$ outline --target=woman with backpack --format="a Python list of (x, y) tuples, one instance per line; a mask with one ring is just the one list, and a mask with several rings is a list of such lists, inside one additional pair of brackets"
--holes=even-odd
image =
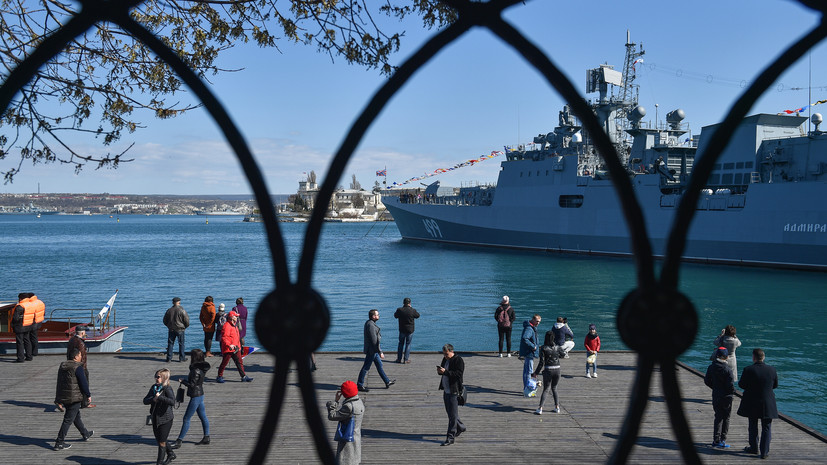
[(511, 335), (513, 322), (516, 318), (515, 312), (509, 304), (510, 300), (508, 296), (503, 296), (501, 303), (495, 311), (495, 319), (497, 323), (499, 337), (498, 350), (498, 354), (501, 359), (503, 356), (503, 339), (506, 339), (507, 356), (511, 358)]

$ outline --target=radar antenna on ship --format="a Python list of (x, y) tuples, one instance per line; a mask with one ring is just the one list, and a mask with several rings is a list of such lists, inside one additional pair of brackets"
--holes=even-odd
[(630, 129), (630, 123), (627, 117), (628, 112), (633, 109), (638, 105), (639, 90), (639, 85), (635, 84), (636, 76), (635, 64), (644, 62), (641, 57), (645, 54), (642, 43), (636, 50), (636, 44), (631, 42), (630, 31), (627, 29), (627, 37), (623, 73), (623, 84), (620, 97), (624, 104), (618, 111), (616, 117), (618, 121), (617, 127), (618, 135), (616, 140), (620, 141), (625, 137), (627, 129)]

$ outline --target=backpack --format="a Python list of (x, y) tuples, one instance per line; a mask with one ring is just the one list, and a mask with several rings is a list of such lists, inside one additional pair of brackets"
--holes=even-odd
[(511, 321), (508, 315), (508, 308), (504, 309), (498, 313), (497, 318), (498, 326), (502, 328), (511, 328)]

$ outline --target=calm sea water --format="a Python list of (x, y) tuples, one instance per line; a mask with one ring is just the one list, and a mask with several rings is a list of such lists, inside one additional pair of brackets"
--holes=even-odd
[[(397, 329), (392, 313), (409, 296), (421, 314), (413, 341), (414, 350), (438, 350), (447, 341), (461, 350), (497, 350), (497, 335), (493, 313), (502, 295), (510, 295), (520, 323), (534, 313), (544, 315), (541, 332), (551, 328), (554, 317), (567, 316), (580, 348), (589, 323), (596, 323), (604, 349), (625, 349), (615, 328), (615, 311), (622, 297), (634, 287), (635, 271), (629, 260), (564, 256), (402, 242), (394, 223), (330, 224), (324, 225), (313, 284), (324, 296), (332, 313), (332, 325), (321, 350), (362, 350), (362, 328), (369, 309), (378, 308), (387, 352), (395, 352)], [(43, 216), (0, 216), (3, 301), (15, 298), (18, 292), (33, 291), (51, 308), (101, 308), (116, 289), (121, 289), (116, 304), (118, 324), (127, 325), (124, 351), (156, 351), (165, 348), (166, 330), (161, 319), (173, 296), (180, 296), (193, 324), (187, 334), (187, 348), (201, 347), (203, 334), (197, 321), (201, 303), (207, 294), (231, 308), (241, 295), (253, 314), (261, 298), (275, 286), (262, 224), (243, 223), (239, 217), (160, 216)], [(700, 331), (695, 343), (680, 359), (704, 372), (713, 348), (712, 341), (726, 324), (734, 324), (744, 345), (738, 350), (739, 371), (750, 362), (751, 348), (764, 347), (768, 362), (778, 368), (780, 385), (776, 393), (782, 411), (823, 432), (827, 432), (825, 335), (827, 331), (825, 274), (817, 273), (690, 265), (683, 267), (681, 289), (691, 297), (700, 315)], [(294, 277), (306, 225), (281, 223)], [(248, 345), (258, 345), (254, 331), (248, 331)], [(670, 334), (652, 334), (659, 338), (669, 338)]]

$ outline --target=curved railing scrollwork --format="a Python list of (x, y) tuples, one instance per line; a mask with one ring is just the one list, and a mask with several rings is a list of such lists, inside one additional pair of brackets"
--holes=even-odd
[[(143, 0), (80, 0), (82, 7), (77, 15), (47, 38), (10, 73), (0, 88), (0, 106), (5, 112), (15, 94), (30, 81), (38, 69), (63, 50), (75, 38), (99, 22), (112, 22), (134, 36), (165, 61), (198, 97), (218, 125), (240, 161), (261, 210), (273, 264), (275, 287), (256, 310), (255, 325), (259, 341), (277, 358), (268, 407), (249, 464), (263, 464), (280, 418), (290, 364), (296, 363), (306, 416), (321, 462), (334, 465), (336, 459), (325, 433), (308, 361), (310, 354), (321, 346), (330, 325), (330, 314), (323, 297), (310, 286), (323, 218), (334, 190), (358, 144), (386, 104), (418, 70), (458, 37), (476, 27), (486, 27), (526, 59), (570, 105), (592, 137), (607, 164), (628, 225), (637, 266), (638, 287), (624, 298), (617, 313), (617, 327), (625, 343), (638, 353), (638, 367), (624, 424), (609, 463), (625, 463), (637, 438), (655, 365), (660, 365), (670, 420), (685, 463), (700, 463), (682, 407), (675, 361), (694, 341), (698, 326), (697, 315), (691, 301), (677, 290), (679, 265), (699, 194), (716, 161), (728, 143), (737, 125), (758, 99), (785, 70), (827, 36), (824, 20), (827, 4), (813, 0), (798, 0), (802, 4), (822, 13), (822, 22), (773, 61), (737, 100), (694, 167), (688, 190), (683, 195), (669, 238), (665, 261), (658, 280), (655, 273), (651, 244), (630, 181), (610, 139), (573, 85), (545, 54), (502, 18), (502, 12), (522, 0), (494, 0), (483, 3), (466, 0), (442, 0), (458, 12), (458, 20), (433, 36), (403, 64), (374, 95), (350, 129), (332, 161), (319, 192), (306, 233), (296, 283), (290, 281), (284, 244), (273, 206), (261, 172), (239, 129), (203, 81), (164, 43), (129, 16), (129, 11)], [(681, 336), (670, 339), (667, 347), (646, 337), (654, 326), (664, 333)]]

